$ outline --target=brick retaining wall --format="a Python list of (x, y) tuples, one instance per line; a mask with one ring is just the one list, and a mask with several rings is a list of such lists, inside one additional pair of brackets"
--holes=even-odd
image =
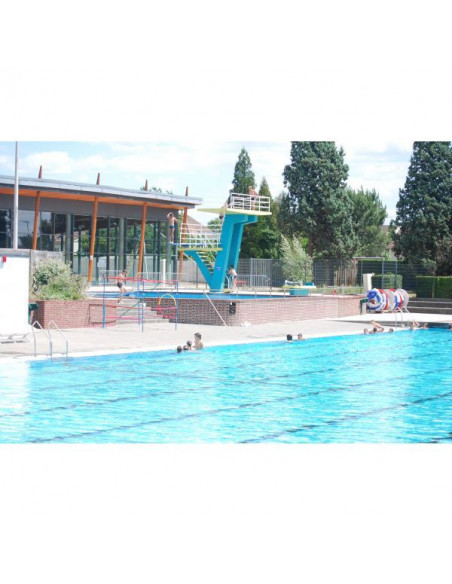
[[(33, 316), (33, 320), (37, 320), (43, 328), (47, 328), (50, 321), (54, 321), (59, 328), (81, 328), (95, 326), (101, 326), (103, 318), (103, 299), (87, 299), (85, 300), (52, 300), (36, 301), (39, 307)], [(107, 301), (106, 306), (106, 324), (111, 325), (116, 323), (116, 307), (117, 303), (113, 301)]]
[[(359, 314), (359, 301), (363, 296), (321, 296), (314, 295), (305, 297), (291, 297), (259, 299), (239, 300), (227, 299), (211, 300), (215, 307), (228, 326), (239, 326), (246, 321), (252, 324), (286, 321), (305, 320), (351, 316)], [(38, 301), (39, 308), (32, 318), (38, 320), (45, 329), (52, 320), (61, 328), (80, 328), (102, 325), (103, 313), (103, 299), (87, 299), (76, 301), (52, 300)], [(204, 299), (178, 299), (178, 322), (182, 323), (212, 325), (221, 325), (222, 321), (208, 300)], [(106, 301), (106, 325), (116, 325), (116, 301)], [(161, 306), (174, 307), (174, 301), (164, 299), (159, 302)], [(158, 299), (147, 299), (146, 304), (157, 309)]]
[[(273, 322), (333, 318), (358, 315), (360, 310), (359, 302), (362, 296), (318, 296), (314, 295), (305, 297), (293, 297), (289, 296), (280, 298), (240, 300), (211, 300), (225, 322), (230, 326), (239, 326), (244, 322), (255, 324)], [(204, 299), (178, 299), (178, 322), (185, 323), (211, 325), (221, 325), (222, 321), (210, 303)], [(156, 309), (158, 299), (148, 299), (146, 303)]]

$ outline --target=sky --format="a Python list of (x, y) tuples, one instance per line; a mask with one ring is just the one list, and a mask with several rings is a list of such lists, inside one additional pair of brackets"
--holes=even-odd
[[(150, 187), (158, 187), (183, 196), (188, 185), (190, 195), (202, 198), (204, 207), (220, 206), (227, 197), (232, 184), (234, 169), (241, 149), (245, 148), (249, 154), (257, 185), (265, 177), (275, 198), (284, 189), (282, 173), (285, 165), (290, 163), (290, 141), (218, 141), (206, 140), (195, 142), (117, 142), (27, 141), (19, 142), (19, 177), (37, 177), (41, 164), (44, 178), (67, 180), (95, 184), (99, 172), (102, 184), (134, 189), (141, 188), (147, 179)], [(386, 141), (362, 143), (358, 140), (349, 139), (335, 144), (344, 148), (345, 160), (349, 167), (348, 185), (355, 188), (375, 189), (386, 207), (388, 215), (386, 222), (394, 218), (399, 189), (404, 186), (413, 144), (408, 140), (396, 142)], [(0, 174), (14, 174), (15, 154), (15, 142), (0, 142)], [(190, 214), (205, 224), (211, 219), (211, 215), (197, 210)]]

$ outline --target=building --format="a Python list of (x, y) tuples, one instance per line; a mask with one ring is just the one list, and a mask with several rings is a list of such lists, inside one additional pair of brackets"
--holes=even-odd
[[(177, 270), (177, 246), (169, 245), (167, 215), (171, 211), (175, 213), (183, 211), (186, 220), (186, 212), (202, 202), (200, 198), (188, 196), (188, 188), (185, 196), (149, 191), (147, 185), (141, 190), (127, 189), (101, 185), (99, 174), (96, 185), (66, 181), (43, 179), (41, 167), (38, 179), (19, 177), (19, 188), (18, 247), (24, 249), (59, 251), (72, 266), (75, 273), (85, 275), (89, 282), (96, 282), (104, 272), (115, 272), (126, 268), (130, 276), (139, 273), (156, 274), (166, 271), (174, 274)], [(11, 248), (14, 200), (14, 177), (0, 175), (0, 248)]]

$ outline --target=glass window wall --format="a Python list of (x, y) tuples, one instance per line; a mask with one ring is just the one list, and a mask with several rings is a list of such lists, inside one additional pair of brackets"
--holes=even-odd
[[(139, 251), (141, 235), (141, 219), (106, 217), (98, 217), (94, 254), (93, 279), (98, 280), (103, 271), (118, 272), (125, 267), (130, 277), (136, 275), (138, 268)], [(37, 249), (41, 250), (62, 252), (65, 260), (71, 263), (74, 272), (87, 276), (88, 270), (92, 220), (90, 215), (64, 214), (41, 211), (38, 223)], [(143, 261), (143, 271), (149, 278), (158, 279), (161, 267), (161, 260), (167, 253), (165, 242), (166, 221), (148, 221), (146, 225)], [(32, 248), (35, 211), (19, 210), (19, 247), (28, 249)], [(0, 210), (0, 247), (8, 248), (12, 247), (12, 210)]]
[(11, 248), (12, 244), (12, 214), (11, 210), (0, 210), (0, 248)]

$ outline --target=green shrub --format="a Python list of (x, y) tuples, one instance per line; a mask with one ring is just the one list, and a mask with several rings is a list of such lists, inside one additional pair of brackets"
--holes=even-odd
[(433, 293), (434, 277), (430, 276), (416, 276), (416, 296), (420, 298), (434, 298)]
[(443, 298), (452, 299), (452, 276), (437, 277), (431, 276), (416, 276), (416, 295), (420, 298)]
[(383, 282), (382, 279), (382, 274), (374, 274), (372, 277), (372, 287), (380, 289), (387, 289), (402, 288), (403, 278), (401, 274), (396, 274), (390, 272), (383, 274)]
[(37, 267), (33, 275), (32, 284), (32, 293), (37, 299), (46, 300), (54, 299), (71, 300), (78, 300), (86, 297), (86, 292), (87, 284), (85, 278), (79, 275), (73, 274), (70, 265), (60, 261), (51, 259), (41, 262)]
[(301, 239), (294, 236), (291, 240), (283, 236), (281, 237), (281, 251), (284, 277), (288, 280), (293, 281), (311, 282), (313, 273), (313, 261), (304, 248)]

